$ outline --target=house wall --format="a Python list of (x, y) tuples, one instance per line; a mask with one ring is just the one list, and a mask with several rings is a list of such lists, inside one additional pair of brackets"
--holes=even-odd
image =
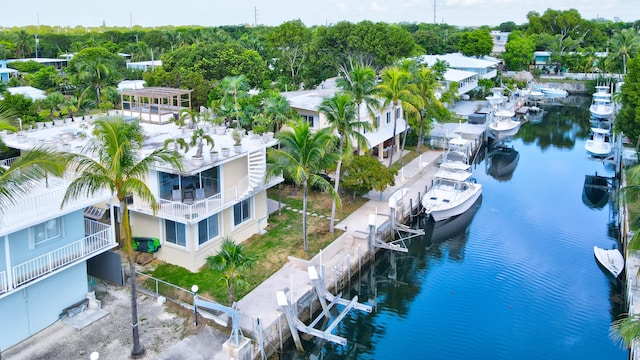
[(62, 236), (57, 238), (52, 239), (36, 245), (32, 249), (33, 241), (33, 227), (27, 228), (13, 233), (9, 235), (9, 243), (11, 263), (14, 266), (50, 252), (71, 243), (79, 240), (85, 237), (84, 230), (84, 218), (83, 211), (79, 210), (68, 214), (62, 217)]
[(84, 299), (88, 290), (86, 267), (86, 262), (83, 262), (35, 283), (27, 287), (0, 299), (0, 314), (2, 314), (2, 321), (0, 321), (0, 349), (4, 350), (22, 341), (49, 326), (57, 321), (62, 310)]

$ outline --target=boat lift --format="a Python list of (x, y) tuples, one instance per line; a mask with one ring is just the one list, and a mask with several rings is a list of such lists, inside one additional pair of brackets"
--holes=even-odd
[[(403, 199), (409, 189), (402, 188), (397, 195), (395, 194), (389, 198), (390, 215), (383, 216), (389, 216), (391, 229), (391, 238), (389, 242), (385, 242), (378, 238), (376, 230), (376, 214), (369, 214), (369, 240), (370, 250), (373, 254), (376, 248), (398, 251), (407, 253), (408, 249), (404, 241), (414, 237), (424, 235), (425, 233), (424, 229), (413, 229), (406, 225), (398, 221), (398, 210), (402, 215)], [(410, 205), (409, 212), (413, 211)], [(396, 236), (400, 237), (396, 240)]]
[[(295, 304), (289, 304), (284, 291), (277, 291), (276, 296), (278, 305), (284, 313), (292, 335), (296, 348), (300, 351), (304, 350), (299, 336), (298, 331), (326, 340), (342, 345), (347, 345), (347, 340), (332, 333), (349, 311), (353, 309), (371, 313), (372, 307), (369, 305), (358, 303), (358, 295), (354, 296), (351, 300), (341, 298), (342, 292), (335, 296), (327, 291), (323, 280), (318, 274), (315, 266), (309, 266), (308, 269), (309, 278), (313, 283), (319, 302), (324, 310), (309, 325), (305, 325), (296, 315), (294, 310)], [(323, 318), (330, 319), (329, 312), (337, 303), (345, 307), (334, 320), (323, 330), (316, 329), (315, 327)]]

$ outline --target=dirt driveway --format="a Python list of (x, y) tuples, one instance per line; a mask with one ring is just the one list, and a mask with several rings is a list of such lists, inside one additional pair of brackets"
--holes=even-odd
[[(132, 346), (132, 338), (129, 289), (100, 284), (97, 289), (96, 296), (102, 302), (102, 308), (109, 314), (79, 330), (62, 321), (57, 322), (29, 339), (3, 352), (2, 359), (8, 360), (35, 359), (59, 360), (82, 359), (90, 359), (91, 352), (99, 352), (99, 359), (129, 359)], [(140, 326), (140, 340), (146, 350), (146, 354), (138, 359), (218, 359), (223, 358), (221, 351), (222, 343), (228, 339), (229, 335), (222, 332), (220, 328), (213, 329), (213, 324), (199, 316), (199, 327), (194, 326), (192, 312), (169, 301), (163, 305), (158, 305), (155, 298), (140, 294), (138, 298), (138, 311)]]

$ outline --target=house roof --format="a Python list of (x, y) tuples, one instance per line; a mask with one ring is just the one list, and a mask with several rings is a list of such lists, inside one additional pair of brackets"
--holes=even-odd
[(336, 88), (332, 88), (328, 89), (323, 89), (305, 90), (290, 92), (281, 93), (289, 102), (291, 107), (303, 110), (313, 111), (317, 112), (319, 107), (324, 99), (329, 98), (336, 94), (340, 90)]
[(147, 88), (135, 89), (126, 89), (119, 92), (123, 95), (137, 96), (141, 97), (156, 98), (167, 98), (169, 97), (190, 94), (192, 90), (181, 89), (177, 88), (151, 87)]
[(498, 62), (494, 60), (479, 59), (465, 56), (459, 53), (450, 53), (452, 54), (438, 55), (423, 55), (417, 58), (416, 60), (429, 66), (433, 66), (437, 60), (446, 61), (449, 65), (450, 68), (488, 68), (496, 65)]
[(10, 87), (6, 90), (13, 95), (21, 94), (22, 95), (33, 100), (38, 100), (46, 98), (45, 91), (29, 86), (21, 86), (19, 87)]
[(117, 86), (118, 91), (128, 90), (139, 89), (143, 88), (146, 83), (144, 80), (124, 80), (120, 82), (119, 82)]
[(453, 69), (447, 69), (447, 70), (444, 75), (445, 82), (446, 81), (450, 81), (450, 82), (454, 81), (459, 82), (461, 81), (478, 75), (477, 73), (468, 71)]

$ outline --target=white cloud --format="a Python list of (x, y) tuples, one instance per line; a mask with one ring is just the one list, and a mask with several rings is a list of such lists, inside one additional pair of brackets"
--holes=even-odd
[(389, 11), (389, 7), (387, 6), (380, 5), (377, 1), (373, 1), (370, 6), (371, 10), (378, 13), (382, 13), (387, 12)]

